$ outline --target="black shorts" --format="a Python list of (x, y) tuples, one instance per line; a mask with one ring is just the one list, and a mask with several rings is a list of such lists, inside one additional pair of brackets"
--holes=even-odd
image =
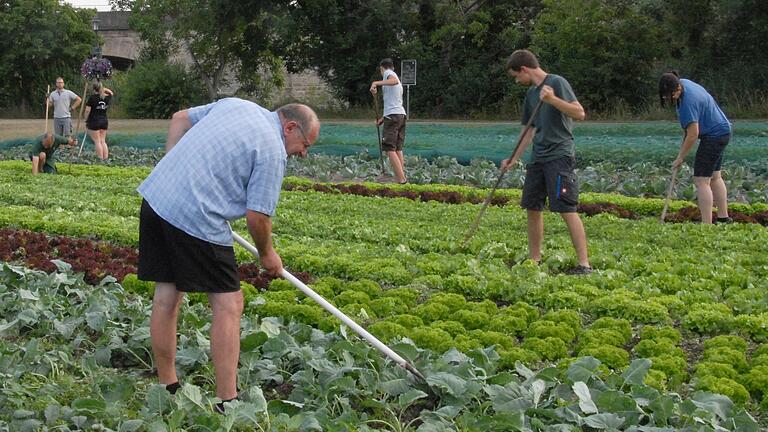
[(545, 162), (538, 162), (527, 165), (526, 173), (521, 202), (521, 207), (528, 210), (543, 211), (545, 207), (545, 200), (549, 199), (549, 207), (551, 211), (561, 213), (576, 212), (579, 199), (578, 183), (574, 171), (575, 159), (571, 157), (563, 157), (558, 159)]
[(175, 283), (177, 290), (188, 292), (234, 292), (240, 290), (239, 280), (233, 247), (214, 244), (194, 237), (175, 227), (157, 215), (147, 202), (143, 199), (140, 214), (139, 255), (138, 277), (140, 280), (171, 283)]
[(405, 137), (406, 117), (402, 114), (392, 114), (385, 117), (383, 122), (384, 130), (382, 140), (382, 151), (402, 151)]
[(108, 128), (108, 120), (106, 119), (101, 119), (97, 120), (94, 120), (90, 122), (87, 122), (86, 125), (87, 129), (96, 131), (97, 130), (107, 130)]
[(695, 157), (694, 166), (694, 177), (711, 177), (715, 171), (720, 171), (722, 163), (723, 153), (730, 140), (731, 134), (718, 137), (701, 137)]

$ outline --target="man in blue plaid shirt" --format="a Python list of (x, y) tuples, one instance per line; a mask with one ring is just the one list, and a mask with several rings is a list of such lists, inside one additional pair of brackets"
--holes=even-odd
[(210, 104), (179, 111), (171, 118), (166, 145), (166, 154), (138, 189), (143, 198), (140, 221), (138, 278), (156, 282), (151, 319), (152, 346), (160, 381), (172, 394), (180, 387), (175, 368), (177, 319), (180, 304), (185, 292), (206, 292), (212, 309), (211, 350), (216, 379), (216, 394), (223, 402), (216, 407), (223, 410), (223, 403), (237, 397), (237, 367), (239, 358), (240, 322), (243, 306), (229, 222), (245, 216), (249, 231), (258, 249), (262, 266), (272, 275), (280, 275), (283, 261), (273, 248), (271, 217), (275, 213), (288, 155), (304, 156), (319, 134), (320, 124), (315, 112), (304, 104), (288, 104), (272, 112), (254, 103), (236, 98), (226, 98)]

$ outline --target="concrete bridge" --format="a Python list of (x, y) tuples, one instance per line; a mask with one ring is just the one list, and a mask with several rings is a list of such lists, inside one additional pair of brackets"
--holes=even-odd
[(102, 56), (109, 59), (117, 70), (126, 70), (133, 66), (138, 57), (142, 43), (140, 35), (129, 28), (128, 21), (131, 12), (123, 11), (113, 11), (111, 12), (98, 12), (96, 18), (98, 27), (97, 32), (104, 42), (101, 47)]
[[(98, 28), (97, 33), (103, 40), (101, 47), (102, 56), (109, 59), (115, 69), (123, 71), (130, 69), (138, 59), (141, 48), (143, 43), (139, 34), (130, 28), (128, 22), (130, 11), (110, 11), (108, 12), (97, 12)], [(331, 95), (328, 86), (313, 72), (309, 71), (301, 74), (286, 74), (285, 86), (279, 94), (273, 96), (273, 100), (296, 100), (304, 102), (319, 108), (327, 108), (337, 103)], [(185, 53), (178, 53), (172, 60), (191, 66), (193, 60)], [(225, 93), (236, 91), (236, 86), (230, 89), (222, 89)]]

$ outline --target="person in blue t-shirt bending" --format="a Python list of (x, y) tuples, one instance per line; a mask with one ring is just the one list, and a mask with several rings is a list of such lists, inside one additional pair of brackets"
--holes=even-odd
[(684, 130), (684, 139), (677, 157), (672, 165), (673, 169), (679, 167), (698, 139), (699, 144), (694, 163), (694, 181), (697, 192), (697, 200), (701, 215), (701, 223), (711, 224), (713, 204), (717, 209), (717, 223), (729, 223), (733, 221), (728, 215), (726, 187), (721, 175), (723, 153), (730, 140), (732, 132), (731, 124), (712, 96), (700, 85), (688, 79), (681, 79), (675, 71), (662, 74), (659, 83), (659, 93), (662, 107), (668, 101), (674, 101), (681, 126)]

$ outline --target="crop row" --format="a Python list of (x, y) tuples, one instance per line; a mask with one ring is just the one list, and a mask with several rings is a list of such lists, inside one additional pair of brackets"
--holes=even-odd
[[(484, 202), (489, 191), (452, 186), (432, 185), (382, 185), (378, 183), (320, 183), (298, 178), (289, 178), (284, 184), (283, 189), (291, 191), (314, 191), (326, 193), (339, 193), (370, 197), (403, 198), (425, 202), (430, 201), (452, 204), (472, 203), (477, 204)], [(637, 219), (640, 215), (651, 216), (661, 213), (660, 203), (649, 200), (642, 201), (617, 199), (619, 197), (600, 194), (585, 194), (578, 208), (578, 212), (591, 216), (603, 213), (608, 213), (622, 218)], [(737, 222), (768, 225), (768, 211), (762, 206), (748, 206), (736, 204), (730, 210), (731, 217)], [(696, 206), (686, 206), (679, 202), (672, 205), (679, 210), (670, 212), (665, 220), (672, 222), (683, 222), (700, 221), (700, 214)], [(495, 206), (516, 205), (520, 202), (520, 190), (503, 189), (496, 192), (490, 200), (490, 204)], [(612, 201), (618, 201), (627, 206), (626, 208)], [(598, 201), (607, 198), (611, 201)]]
[[(694, 224), (661, 225), (653, 219), (627, 220), (604, 214), (585, 219), (595, 274), (577, 279), (559, 273), (574, 262), (566, 229), (557, 216), (546, 214), (547, 238), (543, 265), (525, 261), (525, 214), (514, 206), (490, 208), (477, 235), (464, 249), (458, 243), (479, 206), (311, 192), (285, 191), (274, 221), (276, 246), (289, 269), (305, 271), (317, 277), (316, 287), (339, 279), (342, 286), (358, 287), (327, 293), (354, 316), (364, 319), (380, 334), (412, 337), (427, 345), (434, 329), (443, 331), (437, 341), (450, 340), (453, 345), (471, 348), (467, 340), (493, 340), (499, 332), (507, 338), (506, 363), (515, 358), (566, 359), (587, 349), (579, 337), (560, 336), (563, 345), (546, 340), (557, 335), (539, 333), (537, 321), (554, 321), (546, 314), (572, 310), (582, 318), (577, 334), (587, 333), (601, 319), (627, 320), (636, 339), (644, 326), (673, 326), (687, 339), (738, 333), (753, 347), (768, 338), (767, 258), (762, 251), (768, 237), (764, 228), (753, 225), (705, 226)], [(9, 193), (3, 188), (0, 225), (82, 237), (92, 235), (124, 245), (136, 245), (139, 197), (133, 192), (141, 177), (134, 170), (76, 167), (71, 176), (30, 176), (5, 172)], [(266, 309), (290, 306), (318, 325), (325, 316), (316, 307), (302, 303), (277, 289), (264, 292), (264, 314), (285, 315)], [(500, 332), (489, 323), (524, 303), (540, 312), (538, 319), (525, 321), (518, 332)], [(469, 302), (461, 321), (429, 300), (450, 292)], [(637, 358), (633, 343), (614, 346), (601, 339), (601, 357), (607, 361)], [(418, 293), (418, 303), (405, 305), (380, 298), (397, 289)], [(686, 355), (685, 373), (690, 376), (696, 355)], [(56, 190), (43, 200), (25, 191)], [(247, 253), (237, 250), (240, 262), (251, 261)], [(677, 374), (664, 372), (671, 387)], [(356, 293), (368, 286), (368, 301)], [(453, 323), (434, 325), (436, 321), (456, 321), (461, 327)], [(245, 233), (241, 220), (233, 226)], [(475, 319), (487, 324), (474, 328)], [(411, 332), (416, 329), (425, 334), (420, 337)], [(683, 345), (685, 352), (696, 351)]]
[[(373, 348), (341, 333), (326, 333), (299, 323), (286, 324), (272, 318), (260, 319), (247, 307), (242, 322), (241, 358), (238, 373), (240, 400), (227, 406), (226, 415), (214, 414), (208, 332), (210, 312), (203, 304), (184, 304), (179, 317), (178, 368), (183, 385), (173, 398), (163, 386), (154, 384), (149, 346), (149, 299), (128, 293), (110, 277), (91, 287), (60, 262), (58, 270), (50, 275), (0, 263), (0, 364), (5, 378), (0, 385), (0, 427), (9, 430), (40, 430), (54, 426), (63, 430), (161, 430), (178, 429), (293, 431), (304, 430), (373, 431), (385, 427), (394, 430), (525, 430), (538, 429), (569, 430), (587, 428), (639, 431), (661, 428), (691, 432), (701, 430), (701, 421), (725, 431), (757, 432), (759, 426), (753, 417), (724, 397), (699, 390), (684, 399), (673, 393), (660, 392), (644, 383), (654, 374), (649, 360), (635, 360), (621, 372), (613, 372), (590, 356), (535, 372), (518, 363), (512, 371), (500, 369), (498, 356), (493, 349), (475, 349), (466, 355), (453, 350), (440, 354), (418, 349), (406, 340), (392, 346), (427, 376), (425, 382), (416, 381), (401, 368), (383, 359)], [(661, 328), (648, 334), (666, 336), (671, 332)]]
[[(668, 386), (675, 389), (689, 377), (689, 361), (681, 349), (673, 346), (680, 341), (680, 331), (664, 326), (660, 331), (674, 344), (641, 342), (634, 346), (632, 322), (623, 318), (602, 317), (584, 328), (582, 314), (589, 314), (590, 308), (583, 308), (581, 313), (571, 309), (554, 307), (542, 315), (541, 310), (523, 302), (501, 307), (490, 301), (469, 301), (457, 294), (436, 294), (426, 297), (430, 289), (418, 289), (419, 285), (384, 290), (371, 280), (347, 281), (326, 277), (317, 280), (312, 286), (315, 290), (332, 301), (345, 312), (369, 326), (369, 330), (386, 341), (408, 337), (420, 346), (439, 352), (454, 348), (467, 352), (487, 346), (496, 346), (500, 356), (499, 367), (511, 368), (517, 360), (532, 366), (542, 362), (565, 361), (572, 356), (592, 355), (614, 370), (627, 367), (631, 355), (649, 358), (653, 361), (647, 383), (663, 390)], [(49, 271), (55, 267), (47, 258), (63, 259), (73, 264), (76, 271), (83, 270), (87, 279), (99, 280), (105, 276), (105, 269), (112, 269), (118, 276), (135, 269), (136, 253), (133, 248), (115, 247), (109, 243), (17, 231), (0, 229), (0, 237), (6, 239), (0, 259), (21, 260)], [(340, 324), (282, 280), (273, 280), (266, 292), (260, 293), (246, 286), (246, 299), (252, 302), (253, 310), (262, 316), (288, 317), (330, 331), (337, 329)], [(727, 370), (735, 373), (697, 381), (696, 386), (726, 394), (743, 404), (749, 397), (744, 386), (749, 386), (756, 398), (762, 397), (765, 389), (752, 381), (754, 373), (746, 367), (746, 341), (733, 337), (744, 345), (740, 357), (717, 361), (715, 374)], [(677, 319), (682, 320), (685, 331), (708, 333), (713, 315), (695, 311)], [(764, 327), (766, 323), (754, 322), (755, 317), (741, 316), (731, 320), (731, 326), (748, 334), (753, 329)], [(151, 298), (151, 284), (137, 281), (133, 275), (128, 275), (123, 282), (128, 289)], [(240, 267), (241, 276), (246, 283), (253, 283), (264, 290), (267, 280), (256, 271), (255, 280), (247, 275), (256, 267), (247, 264)], [(635, 321), (659, 319), (648, 312), (660, 313), (661, 305), (638, 310)], [(713, 361), (705, 356), (706, 366), (696, 365), (697, 377), (703, 378), (703, 371), (711, 371)], [(602, 301), (595, 299), (596, 308), (604, 308), (618, 299), (613, 296)], [(641, 326), (634, 330), (642, 336), (654, 331), (655, 326)], [(756, 352), (756, 367), (764, 365), (760, 348)], [(755, 333), (755, 340), (765, 340), (765, 334)]]

